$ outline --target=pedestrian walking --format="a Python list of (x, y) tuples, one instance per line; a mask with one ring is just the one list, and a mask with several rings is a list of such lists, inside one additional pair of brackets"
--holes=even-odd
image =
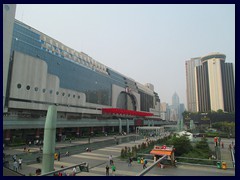
[[(62, 172), (62, 176), (67, 176), (67, 174), (65, 170), (63, 171)], [(64, 168), (63, 164), (61, 167), (62, 168)]]
[(177, 160), (175, 158), (173, 162), (174, 167), (177, 167)]
[(12, 157), (13, 161), (16, 161), (17, 159), (17, 157), (15, 153)]
[(133, 158), (129, 157), (128, 162), (128, 166), (132, 166), (132, 159)]
[(143, 163), (143, 169), (147, 168), (147, 166), (146, 166), (148, 162), (147, 162), (146, 158)]
[(19, 169), (22, 169), (22, 159), (21, 156), (18, 160)]
[(229, 150), (233, 149), (232, 148), (231, 144), (229, 144)]
[(14, 159), (13, 165), (13, 169), (14, 171), (18, 171), (18, 162), (15, 160)]
[(111, 154), (109, 157), (109, 162), (111, 166), (113, 163), (113, 158)]
[(76, 168), (75, 166), (72, 170), (72, 176), (75, 176), (77, 171), (76, 172)]
[(61, 156), (60, 152), (58, 152), (58, 161), (60, 161), (60, 156)]
[(109, 176), (109, 167), (110, 166), (106, 165), (106, 176)]
[(69, 156), (69, 151), (66, 151), (65, 156), (69, 157), (67, 156)]
[(111, 167), (112, 171), (112, 176), (115, 176), (116, 167), (113, 163)]

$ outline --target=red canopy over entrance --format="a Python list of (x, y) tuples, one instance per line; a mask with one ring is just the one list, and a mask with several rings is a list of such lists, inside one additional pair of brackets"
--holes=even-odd
[(136, 111), (123, 109), (115, 108), (102, 108), (102, 113), (113, 114), (127, 115), (136, 116), (153, 116), (153, 113), (146, 112)]

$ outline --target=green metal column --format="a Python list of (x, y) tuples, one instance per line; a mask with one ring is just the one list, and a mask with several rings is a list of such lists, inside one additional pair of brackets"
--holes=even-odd
[(119, 133), (122, 133), (122, 121), (120, 117), (119, 120)]
[(49, 106), (46, 119), (44, 133), (44, 140), (43, 151), (42, 168), (42, 172), (43, 174), (54, 170), (54, 156), (55, 150), (56, 132), (56, 125), (57, 113), (56, 106)]
[(126, 125), (127, 123), (127, 134), (129, 134), (129, 119), (125, 120), (127, 121)]

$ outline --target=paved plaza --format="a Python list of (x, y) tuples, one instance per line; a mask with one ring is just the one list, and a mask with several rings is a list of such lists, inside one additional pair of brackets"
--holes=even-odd
[[(119, 158), (121, 151), (125, 146), (130, 147), (140, 144), (146, 140), (142, 139), (141, 140), (137, 140), (106, 147), (94, 150), (91, 152), (84, 152), (71, 155), (68, 157), (61, 157), (60, 161), (54, 160), (54, 166), (55, 170), (61, 169), (61, 166), (67, 167), (72, 166), (78, 164), (82, 162), (89, 162), (89, 172), (81, 172), (76, 175), (79, 176), (105, 176), (106, 172), (105, 168), (108, 163), (109, 165), (109, 155), (113, 155), (113, 159), (116, 169), (115, 176), (135, 176), (143, 170), (142, 165), (133, 160), (132, 166), (128, 166), (126, 159), (124, 161)], [(198, 166), (186, 165), (178, 165), (177, 167), (173, 167), (169, 166), (162, 169), (162, 168), (156, 166), (148, 172), (145, 176), (207, 176), (235, 176), (235, 169), (230, 169), (224, 170), (211, 167)], [(40, 163), (24, 163), (24, 159), (22, 169), (18, 171), (27, 176), (35, 174), (36, 169), (41, 168), (42, 164)], [(66, 142), (57, 143), (55, 147), (66, 147), (78, 144), (80, 145), (86, 144), (88, 140), (83, 139), (78, 141), (73, 141), (72, 143)], [(5, 153), (12, 154), (18, 154), (18, 156), (21, 156), (23, 149), (21, 148), (15, 148), (11, 149), (5, 150)], [(92, 143), (109, 139), (113, 139), (113, 136), (106, 137), (102, 137), (94, 138), (91, 141)], [(38, 151), (38, 147), (33, 147), (31, 151)], [(149, 166), (154, 162), (151, 160), (149, 160), (147, 166)], [(71, 170), (66, 170), (67, 173), (71, 174)], [(110, 168), (110, 177), (112, 172)]]

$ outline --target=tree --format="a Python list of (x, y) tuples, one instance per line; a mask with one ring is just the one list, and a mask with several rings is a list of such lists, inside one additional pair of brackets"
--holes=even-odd
[(166, 144), (169, 145), (173, 145), (176, 150), (175, 151), (175, 155), (177, 156), (181, 156), (182, 154), (190, 152), (193, 148), (188, 137), (184, 136), (180, 136), (180, 137), (173, 136), (172, 138), (168, 140)]
[(201, 151), (205, 153), (203, 154), (206, 154), (206, 158), (208, 158), (208, 155), (211, 154), (211, 151), (208, 143), (206, 138), (202, 138), (200, 142), (199, 140), (196, 144), (194, 148), (196, 148), (196, 149)]
[(218, 108), (217, 113), (219, 113), (220, 114), (225, 112), (221, 109), (219, 109)]

